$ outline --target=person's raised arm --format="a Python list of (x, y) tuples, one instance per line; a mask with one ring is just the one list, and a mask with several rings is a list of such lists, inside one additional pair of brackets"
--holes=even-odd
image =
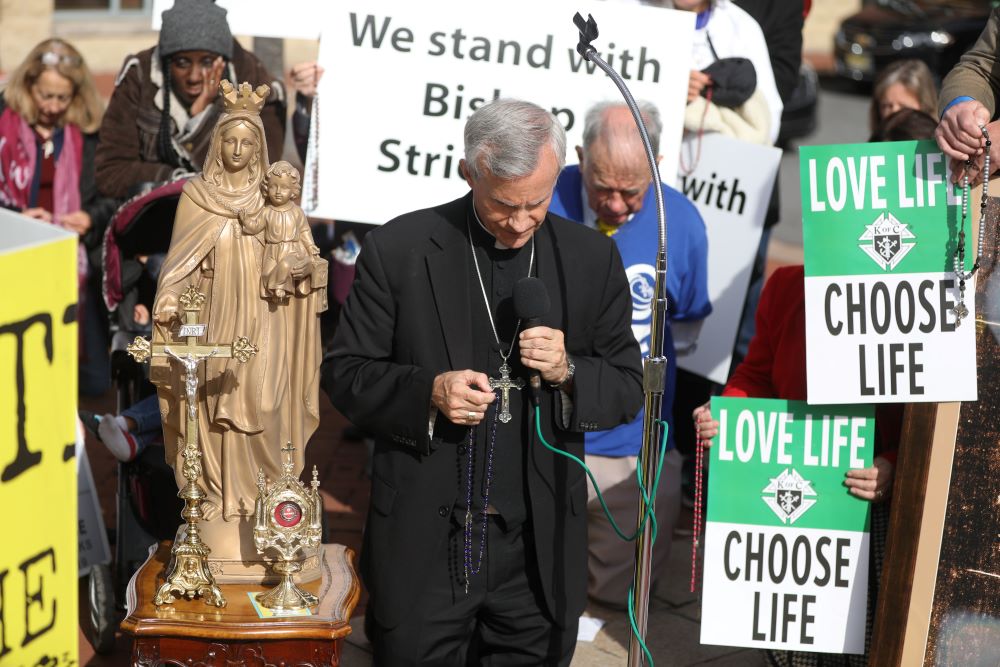
[(941, 150), (953, 160), (964, 161), (979, 155), (984, 147), (981, 127), (989, 124), (990, 112), (982, 103), (974, 99), (968, 99), (952, 105), (946, 109), (935, 131), (935, 137)]
[(1000, 37), (1000, 10), (994, 9), (987, 24), (976, 43), (961, 58), (959, 62), (945, 78), (942, 84), (939, 112), (941, 119), (936, 135), (939, 146), (951, 159), (964, 160), (979, 153), (982, 146), (982, 139), (979, 127), (987, 124), (996, 112), (996, 97), (1000, 87), (1000, 73), (997, 69), (997, 50)]
[(997, 93), (1000, 89), (1000, 74), (997, 70), (997, 50), (1000, 37), (1000, 10), (994, 9), (987, 24), (977, 41), (961, 58), (942, 83), (941, 93), (939, 97), (939, 113), (943, 115), (947, 107), (956, 99), (966, 97), (979, 102), (985, 107), (991, 118), (996, 112), (996, 103)]

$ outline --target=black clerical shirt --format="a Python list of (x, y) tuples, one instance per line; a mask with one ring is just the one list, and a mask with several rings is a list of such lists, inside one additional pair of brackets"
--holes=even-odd
[[(483, 285), (481, 289), (474, 263), (470, 260), (471, 313), (473, 328), (473, 370), (485, 372), (490, 378), (499, 379), (503, 360), (499, 351), (510, 352), (507, 362), (511, 370), (511, 379), (520, 378), (525, 386), (521, 389), (509, 390), (509, 408), (512, 418), (507, 424), (498, 420), (501, 404), (500, 390), (475, 431), (474, 478), (472, 505), (474, 513), (482, 511), (487, 484), (487, 470), (490, 445), (495, 436), (488, 501), (491, 512), (499, 513), (507, 527), (523, 523), (527, 517), (527, 499), (524, 481), (525, 450), (533, 440), (529, 431), (534, 419), (528, 416), (531, 403), (528, 393), (528, 369), (522, 365), (517, 344), (518, 322), (513, 305), (512, 292), (516, 281), (528, 276), (533, 240), (518, 249), (497, 248), (495, 239), (477, 221), (470, 210), (469, 226)], [(467, 496), (467, 452), (463, 455), (464, 447), (459, 447), (459, 467), (462, 472), (457, 503), (464, 508)], [(483, 287), (489, 299), (489, 306), (500, 342), (499, 346), (492, 330), (483, 291)], [(531, 266), (531, 275), (535, 275), (535, 269)]]

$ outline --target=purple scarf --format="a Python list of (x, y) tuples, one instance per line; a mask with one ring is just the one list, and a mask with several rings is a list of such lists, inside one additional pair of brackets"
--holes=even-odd
[[(36, 135), (28, 123), (18, 114), (8, 107), (0, 116), (0, 204), (22, 210), (29, 208), (31, 188), (36, 166)], [(62, 150), (56, 160), (53, 187), (53, 223), (61, 226), (60, 219), (63, 215), (81, 210), (80, 177), (82, 169), (83, 137), (79, 128), (71, 124), (65, 126)], [(78, 244), (78, 277), (82, 288), (87, 274), (87, 257), (85, 248)]]

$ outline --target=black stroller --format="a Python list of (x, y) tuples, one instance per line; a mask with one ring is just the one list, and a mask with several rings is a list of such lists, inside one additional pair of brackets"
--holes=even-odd
[[(148, 379), (148, 368), (133, 361), (124, 348), (137, 336), (150, 336), (150, 322), (138, 323), (135, 318), (136, 304), (151, 312), (160, 258), (168, 250), (178, 199), (186, 179), (171, 182), (128, 200), (118, 209), (107, 228), (104, 241), (102, 291), (111, 319), (111, 370), (118, 413), (156, 391)], [(116, 631), (125, 600), (125, 590), (129, 580), (147, 558), (149, 546), (160, 540), (173, 538), (181, 520), (182, 501), (176, 496), (177, 490), (173, 472), (165, 460), (163, 446), (148, 446), (134, 460), (118, 465), (114, 561), (111, 565), (97, 565), (91, 569), (88, 584), (89, 623), (85, 623), (85, 634), (97, 654), (109, 653), (114, 647)]]

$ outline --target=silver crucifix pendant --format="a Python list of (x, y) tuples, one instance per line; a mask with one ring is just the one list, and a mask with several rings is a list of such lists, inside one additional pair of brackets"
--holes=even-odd
[(969, 312), (968, 308), (963, 304), (965, 303), (960, 300), (958, 304), (953, 308), (953, 312), (956, 317), (956, 327), (960, 325), (962, 320), (963, 319), (968, 316)]
[(520, 378), (511, 379), (509, 366), (504, 362), (499, 369), (501, 377), (499, 379), (489, 378), (490, 387), (495, 390), (499, 388), (501, 401), (498, 416), (499, 421), (505, 424), (512, 420), (512, 416), (509, 409), (509, 395), (510, 389), (521, 390), (524, 386), (524, 381)]

